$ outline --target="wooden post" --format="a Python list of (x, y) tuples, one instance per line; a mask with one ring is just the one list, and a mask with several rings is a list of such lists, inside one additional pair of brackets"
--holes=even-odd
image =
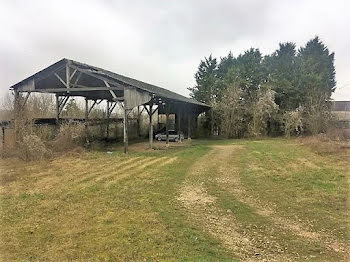
[(59, 101), (59, 96), (56, 92), (55, 96), (56, 98), (56, 128), (58, 131), (59, 123), (59, 112), (60, 108)]
[(70, 88), (70, 70), (69, 63), (67, 63), (66, 66), (66, 82), (67, 88)]
[(85, 130), (86, 138), (86, 142), (89, 143), (89, 139), (88, 126), (88, 119), (89, 113), (88, 100), (89, 99), (85, 98)]
[(153, 125), (152, 120), (153, 110), (153, 106), (152, 101), (149, 106), (149, 148), (152, 149), (153, 147)]
[(18, 131), (19, 111), (19, 93), (16, 89), (14, 92), (14, 121), (15, 137), (15, 144), (17, 144), (18, 137), (19, 133)]
[(159, 106), (158, 104), (157, 117), (157, 132), (159, 132), (160, 128), (160, 117), (159, 110)]
[(166, 104), (166, 145), (168, 148), (169, 144), (169, 106), (170, 105)]
[(140, 127), (141, 123), (141, 119), (140, 106), (137, 106), (137, 137), (140, 138), (141, 136), (141, 125)]
[(109, 137), (109, 126), (110, 110), (110, 103), (111, 102), (107, 101), (107, 109), (106, 118), (107, 116), (106, 123), (106, 138), (108, 141)]
[(191, 115), (189, 112), (188, 117), (188, 140), (191, 140)]
[(6, 127), (2, 126), (2, 149), (4, 153), (5, 143), (5, 128)]
[(178, 132), (178, 142), (181, 142), (181, 109), (179, 109), (178, 112), (177, 116)]
[(128, 113), (126, 109), (124, 107), (124, 117), (123, 121), (124, 133), (124, 153), (127, 154), (128, 154)]

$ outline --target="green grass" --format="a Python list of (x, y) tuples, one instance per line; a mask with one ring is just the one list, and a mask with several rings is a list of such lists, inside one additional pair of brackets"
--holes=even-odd
[[(247, 150), (241, 156), (240, 163), (242, 171), (241, 175), (241, 179), (244, 185), (248, 188), (250, 193), (265, 202), (275, 206), (279, 211), (289, 217), (295, 217), (299, 219), (306, 219), (312, 222), (313, 227), (316, 231), (325, 230), (329, 233), (335, 235), (345, 241), (349, 241), (349, 221), (349, 210), (347, 205), (347, 201), (349, 193), (349, 185), (347, 181), (349, 169), (349, 164), (347, 160), (343, 161), (337, 159), (332, 156), (321, 156), (307, 148), (299, 145), (291, 144), (285, 140), (278, 140), (268, 140), (263, 143), (250, 142), (246, 143)], [(253, 166), (261, 167), (257, 170), (251, 167)]]
[[(184, 150), (162, 151), (168, 157), (179, 157), (175, 167), (171, 164), (158, 168), (156, 166), (143, 169), (152, 174), (143, 178), (138, 175), (128, 177), (107, 188), (102, 182), (91, 186), (77, 189), (74, 183), (58, 186), (52, 190), (38, 193), (29, 193), (31, 185), (37, 180), (36, 176), (27, 179), (23, 173), (11, 193), (1, 194), (1, 251), (2, 261), (36, 261), (41, 260), (61, 261), (65, 260), (128, 261), (160, 260), (179, 261), (231, 261), (230, 257), (224, 248), (214, 239), (197, 228), (188, 224), (175, 199), (178, 186), (182, 183), (188, 168), (193, 162), (207, 151), (207, 147), (198, 146)], [(109, 161), (120, 161), (124, 156), (118, 153), (112, 157), (102, 153), (90, 153), (76, 161), (81, 166), (75, 171), (77, 174), (85, 172), (84, 168), (88, 161), (94, 160), (98, 162)], [(34, 168), (33, 172), (38, 172), (42, 169), (49, 168), (50, 172), (45, 176), (65, 176), (64, 172), (51, 168), (55, 164), (39, 163), (17, 163), (9, 164), (6, 168), (17, 168), (22, 171), (25, 165)], [(139, 153), (129, 157), (138, 157), (161, 156), (157, 153)], [(65, 168), (65, 172), (69, 172), (69, 168)], [(63, 159), (63, 164), (67, 162)]]
[[(235, 154), (225, 159), (228, 170), (235, 168), (245, 193), (265, 205), (273, 208), (279, 217), (311, 225), (311, 230), (332, 236), (334, 240), (344, 243), (349, 242), (348, 171), (345, 160), (319, 154), (293, 140), (270, 139), (258, 141), (248, 140), (196, 141), (190, 147), (136, 153), (125, 156), (117, 151), (110, 155), (103, 152), (91, 152), (78, 155), (60, 157), (51, 161), (26, 163), (15, 159), (0, 160), (1, 189), (0, 194), (0, 261), (227, 261), (243, 259), (208, 230), (208, 226), (193, 216), (193, 212), (185, 208), (177, 198), (185, 184), (202, 185), (216, 198), (215, 210), (230, 211), (234, 215), (238, 233), (245, 233), (257, 243), (260, 238), (267, 238), (277, 246), (266, 248), (266, 252), (280, 254), (279, 247), (288, 247), (284, 252), (298, 260), (329, 261), (341, 261), (345, 255), (326, 248), (324, 242), (306, 240), (277, 226), (269, 216), (260, 215), (256, 208), (232, 192), (231, 184), (224, 185), (217, 182), (220, 177), (219, 167), (214, 159), (202, 173), (193, 173), (194, 165), (210, 152), (212, 146), (237, 144), (242, 146)], [(145, 165), (149, 161), (155, 161), (153, 165)], [(258, 250), (263, 248), (256, 243)], [(132, 168), (126, 167), (134, 162)]]

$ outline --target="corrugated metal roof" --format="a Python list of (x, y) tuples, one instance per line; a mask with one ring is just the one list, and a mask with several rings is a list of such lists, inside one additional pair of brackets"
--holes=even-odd
[(333, 106), (332, 110), (335, 111), (350, 111), (350, 101), (332, 101), (333, 105)]
[(124, 83), (128, 86), (132, 86), (148, 92), (155, 95), (159, 97), (166, 98), (186, 103), (188, 103), (204, 107), (210, 108), (210, 106), (206, 104), (199, 102), (195, 100), (181, 95), (161, 87), (157, 86), (147, 83), (128, 77), (119, 74), (97, 67), (86, 64), (72, 60), (68, 59), (63, 59), (46, 68), (31, 76), (10, 87), (15, 89), (19, 86), (32, 79), (41, 79), (46, 77), (54, 72), (59, 68), (63, 67), (68, 63), (76, 67), (87, 70), (90, 70), (91, 73), (102, 76), (106, 76), (116, 81)]

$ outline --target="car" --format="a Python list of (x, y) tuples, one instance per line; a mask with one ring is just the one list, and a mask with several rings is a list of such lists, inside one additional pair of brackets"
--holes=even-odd
[[(175, 142), (182, 141), (184, 140), (184, 136), (182, 132), (180, 132), (180, 134), (174, 130), (169, 130), (169, 141), (173, 141)], [(159, 141), (166, 140), (166, 132), (162, 132), (155, 135), (155, 139)]]

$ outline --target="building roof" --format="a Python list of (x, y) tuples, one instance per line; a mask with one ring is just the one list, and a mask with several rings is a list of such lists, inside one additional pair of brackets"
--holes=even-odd
[[(42, 70), (10, 87), (15, 90), (20, 87), (27, 84), (34, 79), (35, 83), (35, 90), (32, 92), (43, 90), (48, 86), (51, 88), (49, 93), (58, 93), (54, 89), (64, 86), (55, 78), (55, 73), (63, 77), (64, 79), (64, 71), (67, 65), (73, 68), (82, 70), (90, 75), (90, 79), (85, 79), (85, 83), (92, 81), (91, 76), (101, 80), (106, 79), (112, 81), (116, 84), (119, 84), (126, 87), (134, 87), (143, 91), (145, 91), (157, 97), (164, 99), (169, 99), (178, 102), (180, 102), (198, 106), (202, 108), (210, 108), (210, 106), (190, 98), (181, 95), (161, 87), (157, 86), (131, 78), (97, 67), (64, 58), (61, 60)], [(105, 96), (110, 94), (105, 90), (103, 96), (101, 90), (97, 92), (88, 94), (88, 92), (79, 94), (79, 95), (84, 96), (92, 95), (101, 99), (109, 99)]]
[(333, 106), (332, 107), (332, 111), (350, 111), (350, 101), (332, 101)]

